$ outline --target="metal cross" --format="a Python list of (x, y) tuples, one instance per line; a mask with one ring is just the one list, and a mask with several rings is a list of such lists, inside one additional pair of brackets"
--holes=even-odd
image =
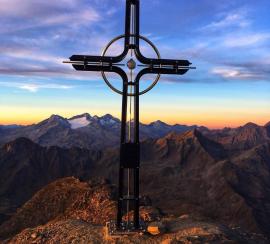
[[(114, 39), (107, 45), (101, 56), (77, 55), (70, 56), (70, 60), (64, 63), (71, 63), (74, 68), (79, 71), (100, 71), (107, 85), (114, 91), (122, 95), (122, 107), (121, 130), (119, 181), (118, 209), (116, 225), (118, 230), (138, 230), (140, 227), (139, 208), (140, 204), (139, 185), (140, 151), (139, 128), (139, 96), (144, 94), (152, 89), (158, 81), (161, 74), (174, 74), (181, 75), (185, 74), (188, 70), (193, 68), (188, 60), (181, 60), (161, 59), (158, 51), (154, 44), (144, 37), (140, 35), (140, 12), (140, 0), (126, 0), (125, 34)], [(130, 50), (135, 53), (136, 58), (141, 64), (142, 69), (138, 73), (133, 81), (132, 76), (132, 71), (136, 66), (136, 62), (131, 58), (126, 64), (131, 73), (130, 81), (127, 74), (121, 67), (121, 63), (128, 54)], [(134, 97), (134, 105), (133, 138), (127, 138), (127, 117), (128, 99)], [(119, 56), (106, 56), (107, 50), (113, 43), (124, 37), (124, 50)], [(114, 72), (121, 76), (123, 82), (123, 86), (122, 90), (115, 88), (109, 81), (106, 76), (105, 72)], [(155, 51), (157, 58), (150, 58), (146, 57), (141, 53), (140, 46), (140, 40), (146, 41)], [(156, 74), (158, 78), (146, 89), (140, 92), (140, 79), (146, 74)], [(126, 223), (122, 218), (126, 213), (129, 217), (129, 211), (133, 212), (133, 222)], [(131, 93), (127, 91), (129, 87), (132, 87)]]

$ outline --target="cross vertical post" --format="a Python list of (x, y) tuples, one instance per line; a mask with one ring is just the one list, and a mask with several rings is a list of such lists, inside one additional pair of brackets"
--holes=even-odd
[[(122, 95), (121, 136), (120, 134), (120, 157), (118, 187), (118, 207), (116, 223), (116, 227), (117, 231), (132, 231), (141, 229), (139, 210), (140, 204), (140, 186), (139, 182), (140, 178), (139, 172), (140, 168), (140, 152), (139, 123), (139, 97), (152, 89), (157, 83), (161, 74), (166, 74), (183, 75), (190, 69), (194, 69), (188, 60), (181, 60), (161, 59), (159, 52), (152, 42), (140, 35), (140, 0), (126, 0), (125, 30), (125, 34), (117, 37), (108, 44), (101, 56), (79, 55), (74, 55), (69, 58), (69, 61), (64, 61), (64, 63), (70, 63), (76, 71), (97, 71), (102, 73), (103, 78), (108, 86), (115, 92)], [(143, 68), (139, 71), (134, 79), (132, 73), (136, 66), (135, 61), (131, 58), (126, 65), (129, 69), (130, 73), (130, 78), (127, 74), (121, 67), (126, 66), (122, 62), (128, 56), (129, 51), (133, 52)], [(106, 56), (106, 52), (113, 43), (124, 38), (124, 50), (119, 56)], [(134, 117), (133, 124), (133, 135), (129, 130), (129, 135), (127, 139), (127, 119), (128, 99), (131, 107), (131, 98), (133, 102)], [(140, 44), (141, 39), (147, 42), (154, 50), (158, 58), (150, 58), (146, 57), (141, 53)], [(147, 74), (156, 74), (157, 78), (149, 87), (144, 90), (140, 91), (140, 79)], [(122, 79), (122, 90), (115, 88), (108, 80), (105, 73), (117, 73)], [(129, 212), (133, 212), (133, 222), (129, 218)], [(126, 221), (122, 218), (127, 215), (128, 220)], [(131, 86), (131, 92), (127, 91)], [(131, 120), (128, 125), (131, 126)]]

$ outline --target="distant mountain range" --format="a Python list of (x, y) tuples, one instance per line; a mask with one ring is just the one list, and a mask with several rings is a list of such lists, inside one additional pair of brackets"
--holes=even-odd
[[(69, 119), (64, 118), (58, 115), (53, 115), (49, 118), (37, 124), (26, 126), (10, 125), (12, 126), (0, 126), (0, 146), (17, 138), (24, 137), (28, 138), (42, 146), (57, 146), (65, 148), (69, 148), (76, 147), (90, 149), (102, 149), (110, 147), (117, 147), (119, 144), (119, 139), (121, 123), (119, 119), (115, 118), (109, 114), (100, 117), (96, 116), (92, 116), (87, 113), (75, 116)], [(169, 125), (161, 121), (156, 121), (149, 124), (140, 124), (140, 134), (141, 140), (152, 138), (160, 138), (165, 136), (172, 132), (178, 133), (182, 133), (190, 130), (197, 129), (205, 135), (231, 149), (236, 150), (247, 149), (259, 143), (269, 139), (270, 129), (270, 123), (264, 126), (259, 126), (253, 123), (249, 123), (241, 127), (233, 129), (229, 128), (225, 128), (221, 130), (210, 130), (203, 126), (194, 125), (190, 126), (177, 124), (173, 125)], [(230, 145), (234, 145), (232, 149)]]

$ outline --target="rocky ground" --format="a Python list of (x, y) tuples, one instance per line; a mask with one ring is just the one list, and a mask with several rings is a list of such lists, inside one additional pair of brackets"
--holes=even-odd
[(2, 243), (88, 243), (269, 243), (263, 235), (247, 232), (239, 228), (230, 228), (212, 221), (201, 216), (191, 216), (187, 215), (177, 216), (161, 214), (159, 210), (151, 206), (146, 206), (141, 208), (141, 216), (149, 225), (157, 223), (162, 227), (159, 235), (154, 236), (148, 233), (140, 233), (129, 235), (112, 237), (107, 235), (105, 225), (106, 222), (115, 218), (116, 203), (115, 200), (115, 189), (105, 182), (83, 182), (71, 177), (55, 181), (42, 189), (7, 221), (0, 226), (0, 236), (2, 239)]
[(141, 233), (134, 234), (123, 236), (117, 236), (113, 237), (108, 235), (105, 227), (101, 225), (94, 225), (79, 219), (71, 219), (55, 221), (52, 221), (42, 226), (39, 226), (35, 228), (28, 228), (10, 239), (3, 242), (4, 243), (56, 243), (61, 243), (65, 244), (72, 243), (165, 243), (245, 243), (269, 243), (262, 235), (247, 233), (241, 230), (235, 229), (230, 229), (224, 226), (200, 221), (196, 221), (188, 217), (181, 218), (183, 217), (176, 218), (172, 217), (163, 219), (162, 222), (166, 228), (165, 233), (153, 236), (148, 233), (141, 234)]

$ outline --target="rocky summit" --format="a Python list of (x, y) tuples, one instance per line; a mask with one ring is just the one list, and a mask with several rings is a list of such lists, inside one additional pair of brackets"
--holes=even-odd
[[(149, 224), (154, 221), (158, 221), (164, 226), (164, 230), (161, 234), (154, 236), (148, 233), (139, 233), (130, 235), (113, 237), (108, 235), (104, 226), (105, 222), (115, 217), (114, 215), (116, 204), (114, 200), (114, 187), (112, 187), (105, 182), (95, 183), (90, 183), (82, 182), (72, 177), (55, 181), (37, 192), (32, 199), (22, 206), (12, 218), (2, 225), (0, 229), (0, 235), (2, 238), (2, 243), (106, 243), (212, 243), (254, 243), (259, 240), (262, 243), (267, 243), (267, 239), (263, 235), (252, 233), (248, 233), (238, 228), (230, 228), (213, 222), (195, 218), (187, 215), (178, 216), (154, 215), (155, 217), (151, 219), (145, 219), (146, 223)], [(154, 208), (145, 207), (141, 212), (150, 216)]]

